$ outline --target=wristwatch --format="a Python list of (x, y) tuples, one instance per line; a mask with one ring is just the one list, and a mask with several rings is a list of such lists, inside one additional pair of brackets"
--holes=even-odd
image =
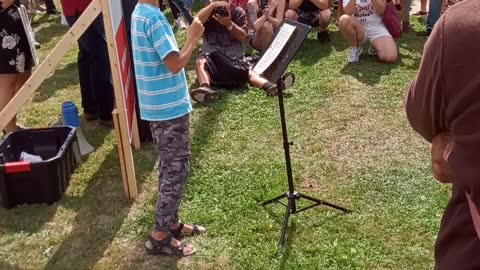
[(227, 26), (227, 30), (230, 31), (233, 29), (233, 22), (228, 28)]

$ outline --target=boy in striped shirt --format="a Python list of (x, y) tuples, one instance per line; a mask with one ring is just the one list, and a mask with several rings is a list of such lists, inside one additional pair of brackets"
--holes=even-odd
[(190, 149), (189, 142), (189, 114), (192, 108), (189, 98), (187, 84), (184, 69), (197, 43), (202, 36), (204, 29), (200, 21), (196, 18), (188, 29), (187, 40), (183, 48), (179, 50), (172, 30), (166, 18), (159, 8), (158, 0), (139, 0), (132, 15), (132, 24), (131, 29), (133, 53), (141, 118), (150, 122), (151, 131), (156, 144), (156, 148), (159, 159), (159, 191), (155, 215), (155, 228), (144, 245), (148, 253), (157, 255), (162, 254), (174, 256), (188, 256), (195, 253), (194, 248), (179, 241), (182, 236), (201, 234), (206, 229), (200, 226), (183, 224), (178, 222), (178, 212), (185, 185), (188, 178)]

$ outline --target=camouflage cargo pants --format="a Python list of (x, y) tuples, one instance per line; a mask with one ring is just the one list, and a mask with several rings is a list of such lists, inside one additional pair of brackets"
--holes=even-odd
[(170, 231), (170, 225), (178, 222), (178, 211), (188, 177), (189, 173), (189, 158), (190, 154), (189, 135), (189, 114), (171, 120), (155, 122), (150, 122), (150, 126), (153, 138), (156, 145), (156, 149), (159, 160), (158, 171), (159, 169), (159, 182), (158, 190), (159, 190), (155, 215), (155, 230), (160, 231)]

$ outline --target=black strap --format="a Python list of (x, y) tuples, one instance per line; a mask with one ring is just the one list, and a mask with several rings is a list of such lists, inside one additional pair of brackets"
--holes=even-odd
[(3, 0), (0, 0), (0, 12), (4, 11), (3, 4)]
[(201, 233), (201, 232), (197, 225), (193, 225), (193, 231), (192, 229), (193, 234), (200, 235)]
[(149, 238), (150, 241), (154, 247), (155, 248), (160, 249), (167, 245), (170, 245), (171, 240), (173, 236), (171, 235), (173, 234), (168, 234), (164, 239), (160, 240), (158, 240), (154, 238), (151, 236)]
[(180, 240), (181, 237), (182, 239), (182, 234), (184, 233), (182, 233), (184, 226), (184, 224), (183, 223), (179, 223), (179, 225), (177, 229), (173, 230), (171, 230), (171, 232), (174, 238), (178, 240)]

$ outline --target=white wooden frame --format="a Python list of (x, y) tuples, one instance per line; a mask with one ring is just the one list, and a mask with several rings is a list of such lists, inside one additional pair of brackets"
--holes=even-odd
[[(108, 0), (93, 0), (92, 2), (62, 39), (39, 66), (35, 70), (31, 76), (7, 105), (0, 113), (0, 130), (6, 126), (39, 87), (44, 80), (53, 72), (58, 64), (68, 51), (73, 48), (76, 43), (81, 36), (101, 13), (103, 14), (106, 35), (115, 94), (116, 108), (112, 114), (114, 121), (115, 132), (118, 144), (117, 145), (122, 174), (125, 197), (132, 199), (137, 196), (137, 188), (132, 150), (129, 140), (129, 136), (127, 128), (127, 117), (125, 109), (123, 92), (120, 83), (121, 81), (118, 67), (119, 61), (115, 48), (115, 41), (111, 23), (109, 4)], [(140, 146), (136, 115), (134, 112), (133, 118), (132, 144), (137, 150)]]

